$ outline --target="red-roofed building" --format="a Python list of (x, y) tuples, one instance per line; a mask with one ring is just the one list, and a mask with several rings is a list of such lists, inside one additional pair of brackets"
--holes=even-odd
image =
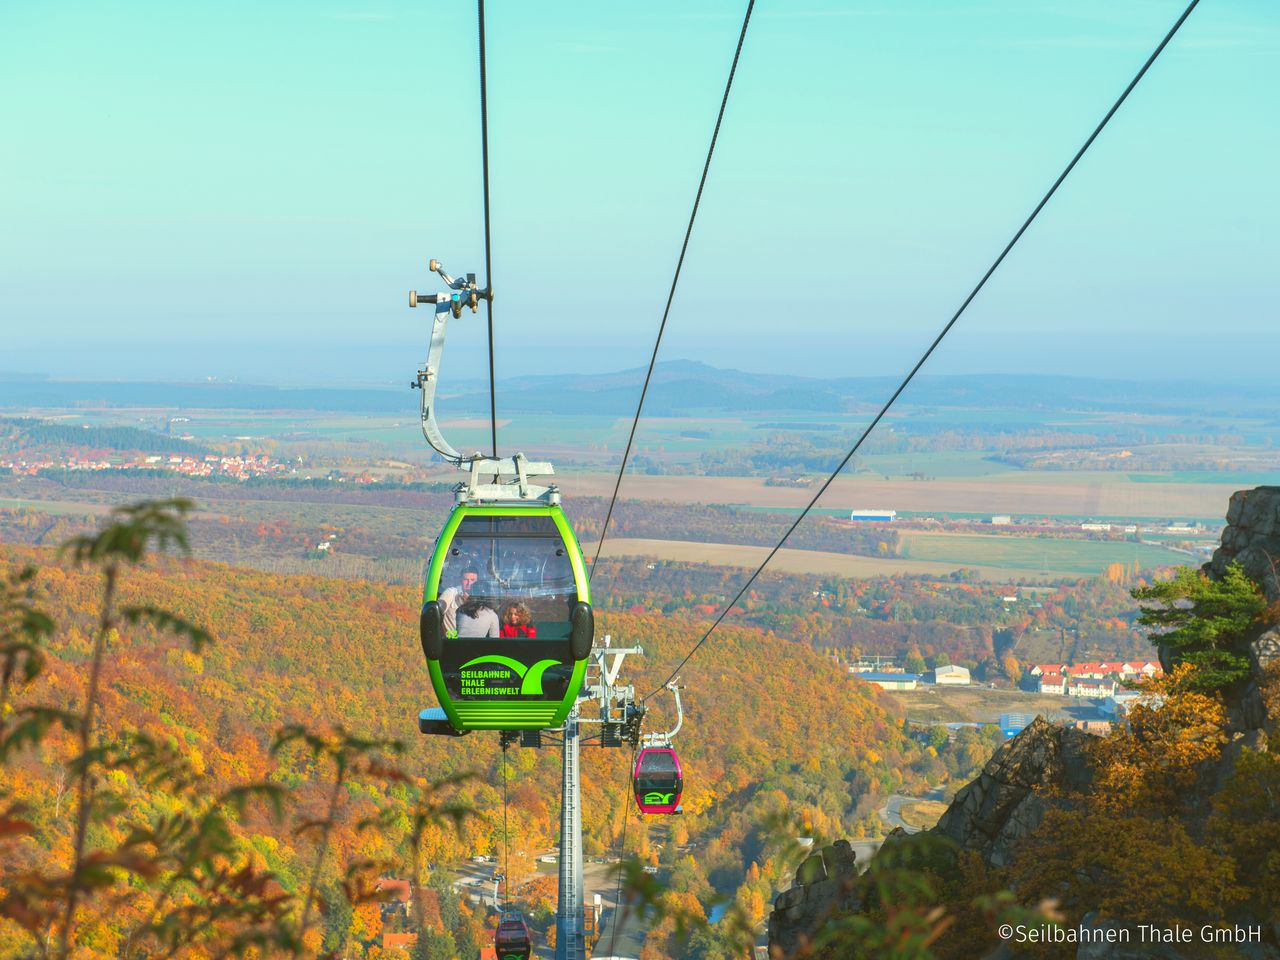
[(1049, 693), (1061, 695), (1065, 693), (1065, 679), (1061, 673), (1046, 673), (1039, 676), (1037, 688), (1039, 693)]
[(398, 948), (409, 952), (417, 941), (417, 933), (388, 933), (384, 932), (382, 938), (382, 948), (385, 950), (394, 948)]
[(1067, 668), (1067, 664), (1036, 664), (1029, 671), (1032, 676), (1040, 676), (1047, 673), (1052, 674), (1062, 674)]
[(413, 905), (413, 893), (411, 881), (388, 877), (382, 877), (375, 883), (381, 919), (384, 924), (394, 921), (398, 918), (408, 919), (412, 915)]
[(1084, 678), (1101, 679), (1104, 675), (1101, 662), (1085, 662), (1083, 663), (1068, 665), (1066, 672), (1067, 676), (1075, 678)]

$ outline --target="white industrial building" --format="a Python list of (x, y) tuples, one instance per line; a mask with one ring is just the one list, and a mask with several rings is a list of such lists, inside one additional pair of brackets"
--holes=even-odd
[(938, 666), (933, 672), (926, 674), (925, 682), (940, 685), (967, 685), (971, 683), (970, 671), (962, 666), (950, 665)]
[(897, 515), (897, 510), (872, 508), (864, 509), (856, 508), (851, 511), (850, 521), (857, 522), (891, 522), (895, 520)]
[(887, 690), (916, 690), (919, 684), (920, 676), (916, 674), (904, 673), (857, 672), (852, 675)]

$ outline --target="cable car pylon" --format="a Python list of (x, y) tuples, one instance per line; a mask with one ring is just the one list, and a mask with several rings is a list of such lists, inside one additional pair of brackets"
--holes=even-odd
[[(633, 686), (618, 684), (623, 663), (628, 655), (644, 655), (642, 646), (612, 647), (606, 635), (603, 645), (591, 650), (590, 678), (584, 694), (570, 714), (563, 730), (561, 827), (556, 931), (556, 960), (587, 960), (582, 848), (582, 815), (579, 760), (580, 748), (583, 743), (594, 743), (606, 749), (638, 744), (644, 708), (636, 704)], [(583, 738), (581, 731), (583, 724), (599, 725), (599, 734)], [(584, 714), (582, 707), (598, 702), (598, 713)], [(612, 924), (621, 921), (621, 903), (615, 905)]]
[[(577, 700), (559, 730), (502, 731), (501, 744), (533, 748), (556, 743), (562, 748), (562, 769), (558, 891), (556, 921), (556, 960), (586, 960), (587, 952), (583, 872), (580, 752), (583, 745), (606, 748), (639, 747), (644, 707), (636, 702), (634, 687), (618, 683), (626, 656), (645, 654), (641, 646), (613, 647), (607, 635), (602, 644), (591, 649), (585, 693)], [(598, 726), (600, 732), (583, 735), (583, 726)], [(612, 923), (621, 920), (621, 904), (616, 904)]]

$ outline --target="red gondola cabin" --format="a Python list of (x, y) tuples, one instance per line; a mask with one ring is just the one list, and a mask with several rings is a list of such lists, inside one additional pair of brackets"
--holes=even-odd
[(649, 747), (641, 750), (637, 757), (633, 771), (633, 782), (637, 804), (642, 813), (665, 814), (681, 813), (680, 801), (683, 785), (682, 767), (675, 750), (670, 747)]
[(495, 949), (499, 960), (529, 960), (532, 954), (532, 943), (529, 930), (521, 914), (517, 912), (502, 912), (494, 937)]

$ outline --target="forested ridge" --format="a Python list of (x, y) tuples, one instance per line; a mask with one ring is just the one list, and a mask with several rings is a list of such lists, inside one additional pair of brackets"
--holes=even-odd
[(56, 423), (33, 418), (0, 418), (0, 443), (19, 454), (58, 450), (163, 453), (178, 453), (190, 455), (202, 455), (210, 451), (185, 440), (152, 431), (125, 426), (87, 426)]
[[(407, 587), (310, 576), (280, 576), (200, 561), (165, 560), (129, 570), (119, 583), (121, 604), (161, 604), (182, 620), (210, 627), (214, 640), (199, 651), (148, 626), (123, 626), (107, 639), (99, 721), (107, 731), (145, 734), (171, 746), (216, 790), (261, 779), (285, 786), (298, 810), (320, 810), (330, 787), (322, 762), (301, 749), (271, 750), (277, 732), (293, 724), (406, 742), (399, 766), (428, 781), (475, 775), (451, 788), (451, 799), (476, 810), (457, 830), (435, 824), (426, 831), (422, 855), (438, 870), (474, 854), (502, 852), (501, 765), (496, 735), (477, 733), (457, 739), (423, 738), (416, 730), (417, 711), (434, 703), (416, 633), (417, 592)], [(803, 829), (827, 835), (875, 830), (874, 810), (885, 793), (918, 785), (927, 754), (902, 734), (902, 720), (886, 697), (851, 681), (840, 667), (805, 644), (751, 627), (730, 626), (721, 631), (685, 676), (687, 719), (680, 745), (688, 771), (685, 811), (674, 838), (659, 826), (665, 860), (709, 906), (714, 895), (740, 892), (758, 907), (788, 881), (787, 865), (769, 850), (769, 818), (786, 813)], [(57, 623), (45, 672), (13, 705), (55, 703), (69, 708), (82, 699), (102, 587), (92, 569), (70, 568), (46, 548), (0, 546), (0, 567), (6, 573), (34, 563), (37, 602)], [(2, 877), (20, 870), (67, 868), (71, 814), (70, 736), (53, 731), (41, 746), (11, 756), (0, 784), (24, 809), (32, 832), (3, 846)], [(396, 863), (406, 841), (408, 796), (398, 781), (353, 775), (344, 786), (342, 808), (322, 870), (325, 894), (332, 897), (347, 865), (360, 857)], [(512, 876), (528, 876), (533, 854), (555, 843), (560, 768), (556, 750), (511, 750), (508, 760)], [(584, 842), (588, 854), (617, 853), (626, 799), (628, 751), (587, 748), (583, 759)], [(660, 682), (699, 628), (699, 619), (617, 611), (604, 624), (616, 642), (642, 644), (648, 656), (628, 660), (628, 678), (643, 691)], [(314, 843), (262, 808), (237, 824), (237, 843), (289, 891), (304, 888)], [(183, 802), (122, 768), (109, 777), (129, 815), (94, 827), (89, 843), (106, 847), (123, 839), (127, 823), (148, 822)], [(113, 945), (138, 918), (125, 909), (98, 919), (94, 937)], [(660, 851), (633, 821), (626, 848), (656, 862)], [(12, 952), (25, 936), (14, 922), (0, 921), (0, 953)], [(382, 810), (379, 830), (360, 829), (360, 821)], [(321, 929), (327, 943), (349, 933), (331, 926)], [(670, 723), (657, 700), (654, 729)], [(687, 853), (690, 841), (700, 847), (696, 861)]]

